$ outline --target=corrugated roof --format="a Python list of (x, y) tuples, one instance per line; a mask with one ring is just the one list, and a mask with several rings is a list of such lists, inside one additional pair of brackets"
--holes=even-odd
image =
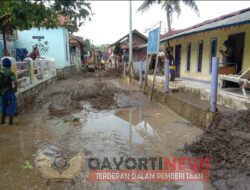
[(243, 10), (242, 10), (232, 13), (222, 16), (212, 20), (205, 21), (199, 24), (193, 26), (186, 29), (184, 29), (184, 31), (177, 34), (172, 35), (165, 38), (160, 41), (162, 41), (169, 40), (167, 39), (172, 39), (184, 36), (191, 34), (207, 31), (213, 30), (226, 27), (233, 26), (241, 24), (245, 24), (250, 23), (250, 8), (248, 8)]

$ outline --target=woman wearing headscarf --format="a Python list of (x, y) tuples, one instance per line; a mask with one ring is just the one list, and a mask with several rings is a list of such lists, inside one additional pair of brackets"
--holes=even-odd
[(1, 123), (1, 124), (5, 124), (6, 115), (7, 116), (9, 116), (9, 125), (13, 125), (14, 117), (16, 114), (16, 98), (15, 93), (17, 90), (17, 82), (15, 74), (11, 71), (11, 60), (8, 58), (4, 58), (2, 61), (2, 67), (0, 71), (0, 94), (1, 98), (0, 105), (2, 114)]

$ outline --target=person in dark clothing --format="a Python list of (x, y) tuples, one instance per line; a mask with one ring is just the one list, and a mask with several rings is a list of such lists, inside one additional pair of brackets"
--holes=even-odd
[(171, 81), (175, 80), (176, 70), (174, 57), (169, 49), (167, 47), (166, 55), (166, 59), (170, 60), (169, 61), (169, 73), (170, 79)]
[(169, 61), (169, 65), (172, 65), (173, 67), (174, 63), (174, 58), (171, 52), (172, 51), (167, 50), (166, 55), (166, 59), (170, 60)]
[(4, 58), (2, 62), (2, 67), (0, 71), (0, 99), (1, 97), (0, 106), (2, 114), (1, 123), (1, 124), (5, 124), (6, 115), (7, 116), (9, 116), (9, 124), (12, 125), (13, 125), (14, 117), (16, 114), (16, 98), (15, 93), (17, 90), (17, 82), (15, 74), (11, 71), (11, 63), (10, 59), (6, 58)]
[(228, 40), (226, 40), (223, 44), (226, 48), (225, 52), (224, 49), (223, 51), (221, 47), (220, 52), (223, 56), (223, 62), (227, 64), (234, 64), (235, 62), (235, 58), (233, 50), (233, 46), (231, 42)]
[(27, 56), (30, 57), (34, 60), (38, 57), (40, 57), (40, 53), (38, 47), (34, 47), (32, 52)]

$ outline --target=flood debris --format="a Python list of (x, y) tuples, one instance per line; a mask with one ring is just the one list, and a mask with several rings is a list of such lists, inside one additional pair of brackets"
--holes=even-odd
[[(69, 115), (82, 109), (81, 103), (80, 101), (86, 100), (91, 102), (95, 108), (99, 109), (103, 109), (110, 106), (113, 102), (114, 92), (107, 88), (106, 89), (107, 84), (103, 83), (99, 80), (95, 78), (88, 77), (82, 75), (78, 75), (67, 80), (58, 81), (56, 84), (54, 84), (41, 93), (36, 99), (36, 104), (39, 105), (43, 109), (48, 112), (48, 115), (57, 117), (61, 117)], [(85, 80), (80, 80), (85, 77)]]
[(221, 113), (214, 121), (196, 141), (191, 144), (185, 146), (184, 151), (190, 153), (195, 156), (200, 157), (209, 157), (211, 165), (211, 180), (217, 189), (224, 190), (231, 189), (244, 190), (249, 188), (250, 172), (249, 167), (250, 169), (250, 110), (246, 111), (242, 111), (225, 113)]
[[(67, 80), (61, 80), (56, 83), (51, 85), (50, 87), (43, 91), (39, 95), (35, 100), (35, 104), (46, 112), (47, 112), (49, 116), (56, 117), (63, 117), (82, 110), (82, 101), (86, 101), (90, 103), (92, 108), (98, 110), (102, 110), (116, 108), (122, 105), (119, 102), (117, 104), (116, 96), (120, 95), (124, 96), (127, 101), (129, 94), (135, 93), (134, 91), (123, 89), (118, 86), (119, 85), (114, 85), (114, 80), (121, 76), (121, 71), (113, 69), (108, 70), (110, 71), (103, 70), (93, 73), (89, 73), (89, 72), (77, 74)], [(122, 107), (127, 107), (123, 103)]]

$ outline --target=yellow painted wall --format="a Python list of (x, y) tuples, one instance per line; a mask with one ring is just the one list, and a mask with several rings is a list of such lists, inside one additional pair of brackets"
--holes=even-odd
[[(187, 77), (194, 78), (202, 80), (210, 80), (211, 76), (210, 71), (210, 44), (212, 38), (217, 38), (217, 55), (219, 58), (219, 62), (222, 62), (222, 56), (219, 51), (220, 47), (224, 48), (223, 43), (227, 39), (229, 35), (245, 32), (245, 41), (243, 63), (243, 71), (250, 67), (250, 24), (247, 24), (238, 26), (231, 27), (224, 29), (219, 29), (207, 32), (203, 32), (171, 40), (170, 45), (174, 47), (180, 44), (182, 45), (180, 73), (181, 77)], [(197, 73), (198, 53), (198, 41), (202, 39), (204, 43), (203, 46), (202, 71)], [(191, 62), (190, 71), (186, 71), (187, 53), (187, 44), (191, 41)], [(175, 47), (174, 50), (175, 51)]]

